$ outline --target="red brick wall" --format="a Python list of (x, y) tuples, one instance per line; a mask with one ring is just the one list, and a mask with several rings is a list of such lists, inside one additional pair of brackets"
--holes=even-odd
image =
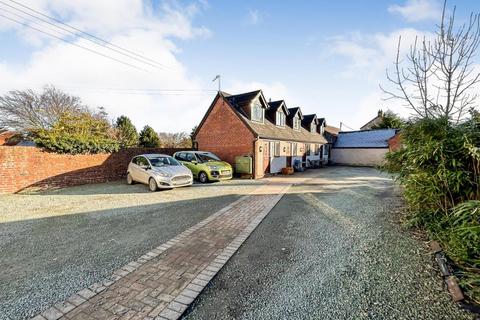
[(124, 178), (128, 164), (133, 156), (144, 153), (160, 153), (171, 154), (179, 150), (171, 149), (152, 149), (132, 148), (109, 154), (77, 155), (65, 155), (47, 152), (35, 147), (16, 147), (0, 146), (0, 193), (12, 193), (31, 188), (39, 188), (44, 189), (110, 181)]
[(208, 117), (203, 124), (197, 134), (196, 138), (198, 150), (205, 151), (209, 151), (214, 153), (224, 160), (234, 165), (235, 160), (235, 156), (248, 155), (253, 155), (253, 144), (255, 138), (253, 134), (220, 96), (212, 109)]
[(16, 134), (14, 132), (6, 131), (8, 132), (0, 133), (0, 146), (5, 144), (9, 138), (10, 138)]
[(402, 134), (398, 133), (397, 134), (388, 140), (389, 148), (390, 151), (396, 151), (400, 150), (401, 146), (401, 135)]

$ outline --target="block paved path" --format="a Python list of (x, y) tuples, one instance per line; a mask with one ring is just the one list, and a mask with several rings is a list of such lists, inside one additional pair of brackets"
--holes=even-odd
[(118, 270), (109, 278), (100, 283), (96, 283), (74, 294), (66, 300), (53, 306), (34, 318), (35, 320), (78, 319), (178, 319), (191, 303), (277, 203), (290, 186), (289, 179), (275, 179), (276, 181), (262, 186), (214, 214), (165, 243)]

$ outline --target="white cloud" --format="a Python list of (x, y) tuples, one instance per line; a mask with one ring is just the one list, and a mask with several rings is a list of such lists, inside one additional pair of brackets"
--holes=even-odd
[(441, 18), (442, 10), (442, 6), (439, 0), (407, 0), (404, 5), (393, 5), (388, 8), (389, 12), (401, 15), (405, 19), (410, 22), (415, 22), (427, 20), (438, 20)]
[(258, 24), (261, 20), (261, 15), (259, 11), (255, 9), (256, 10), (249, 10), (247, 18), (248, 23), (252, 25), (254, 25)]
[[(86, 0), (82, 1), (40, 0), (25, 3), (49, 14), (68, 18), (66, 22), (106, 39), (117, 45), (142, 54), (168, 67), (163, 70), (149, 66), (101, 47), (96, 46), (83, 39), (72, 39), (75, 43), (149, 70), (147, 73), (97, 55), (63, 42), (40, 36), (35, 32), (24, 33), (26, 29), (13, 24), (3, 24), (2, 29), (16, 33), (30, 43), (34, 38), (36, 45), (30, 59), (18, 67), (7, 61), (0, 62), (0, 79), (10, 79), (0, 83), (0, 94), (12, 89), (23, 88), (40, 88), (49, 83), (81, 97), (84, 102), (92, 107), (103, 106), (112, 117), (123, 114), (129, 116), (139, 129), (147, 123), (159, 131), (188, 131), (200, 119), (216, 92), (203, 90), (215, 88), (209, 82), (193, 77), (177, 57), (180, 48), (175, 45), (175, 39), (193, 39), (210, 35), (207, 28), (193, 26), (194, 15), (205, 6), (207, 2), (201, 2), (182, 7), (175, 2), (167, 2), (155, 9), (149, 3), (138, 0)], [(156, 89), (171, 89), (180, 91), (160, 92)]]
[(329, 39), (330, 57), (343, 59), (347, 60), (336, 75), (331, 75), (344, 80), (347, 87), (347, 82), (358, 83), (358, 87), (362, 88), (364, 92), (358, 92), (359, 97), (351, 110), (355, 110), (342, 118), (351, 126), (359, 127), (376, 115), (378, 109), (390, 109), (399, 114), (406, 117), (410, 115), (410, 111), (399, 100), (391, 100), (385, 101), (386, 95), (384, 95), (379, 87), (380, 83), (384, 87), (390, 87), (385, 74), (386, 69), (391, 70), (396, 56), (399, 37), (403, 37), (399, 55), (403, 58), (409, 50), (410, 45), (414, 42), (416, 37), (432, 39), (434, 34), (410, 28), (396, 30), (388, 34), (382, 33), (369, 34), (355, 33), (339, 36)]
[(403, 56), (408, 52), (410, 45), (414, 43), (416, 36), (420, 39), (426, 38), (427, 40), (433, 38), (433, 34), (411, 28), (407, 28), (397, 30), (387, 34), (381, 33), (371, 34), (353, 33), (348, 35), (338, 36), (331, 39), (328, 47), (330, 56), (344, 57), (348, 59), (347, 63), (339, 74), (340, 76), (348, 78), (354, 78), (359, 77), (363, 79), (367, 78), (370, 80), (378, 79), (379, 73), (385, 74), (385, 68), (391, 66), (396, 56), (399, 38), (401, 37), (401, 42), (400, 55)]

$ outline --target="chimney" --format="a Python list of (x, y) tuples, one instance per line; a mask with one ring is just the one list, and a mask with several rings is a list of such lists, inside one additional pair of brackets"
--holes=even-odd
[(382, 109), (381, 108), (378, 112), (378, 117), (383, 117), (384, 115), (384, 113)]

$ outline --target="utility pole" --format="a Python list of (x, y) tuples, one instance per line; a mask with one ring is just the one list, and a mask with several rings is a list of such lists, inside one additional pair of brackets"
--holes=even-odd
[(218, 91), (221, 91), (221, 75), (216, 75), (214, 79), (211, 81), (214, 82), (217, 80), (218, 80)]

